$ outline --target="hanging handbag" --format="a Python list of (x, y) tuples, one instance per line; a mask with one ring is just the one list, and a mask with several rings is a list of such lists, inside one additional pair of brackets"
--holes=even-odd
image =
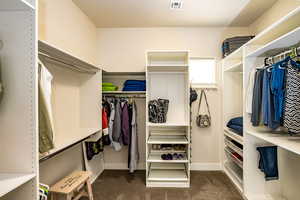
[[(204, 90), (201, 90), (200, 98), (199, 103), (197, 116), (196, 121), (197, 126), (201, 128), (206, 128), (211, 126), (211, 118), (210, 111), (207, 99), (206, 94)], [(205, 100), (208, 113), (206, 114), (200, 114), (200, 111), (202, 100), (203, 95)]]

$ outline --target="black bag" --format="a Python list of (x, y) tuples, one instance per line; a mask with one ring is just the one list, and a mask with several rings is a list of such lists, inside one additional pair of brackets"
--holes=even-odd
[[(206, 128), (211, 126), (211, 118), (210, 111), (207, 99), (206, 94), (204, 90), (201, 90), (200, 98), (199, 103), (198, 110), (198, 114), (196, 119), (196, 123), (198, 127), (202, 128)], [(202, 96), (204, 96), (205, 100), (208, 113), (206, 114), (200, 114), (200, 110), (202, 101)]]
[(190, 106), (191, 106), (193, 102), (197, 100), (198, 96), (197, 92), (195, 92), (197, 91), (191, 88), (190, 89)]

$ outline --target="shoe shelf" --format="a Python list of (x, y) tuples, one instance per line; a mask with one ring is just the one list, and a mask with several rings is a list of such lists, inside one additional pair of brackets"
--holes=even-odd
[(243, 157), (243, 149), (242, 149), (237, 146), (232, 142), (226, 138), (225, 139), (225, 145), (232, 150), (237, 153), (241, 156)]
[(156, 170), (155, 169), (171, 170), (184, 170), (186, 169), (186, 165), (183, 163), (151, 163), (150, 165), (150, 169)]
[(170, 169), (150, 169), (149, 175), (148, 177), (148, 181), (188, 181), (188, 176), (186, 170)]
[(229, 148), (225, 147), (225, 152), (227, 156), (228, 159), (233, 162), (242, 169), (243, 169), (243, 161), (242, 161), (234, 155), (233, 154), (233, 150), (232, 152)]
[(235, 165), (237, 164), (230, 162), (232, 161), (226, 161), (224, 164), (224, 170), (225, 172), (228, 176), (241, 192), (243, 191), (243, 170), (239, 167)]
[(232, 139), (237, 142), (243, 145), (243, 137), (232, 131), (228, 128), (224, 128), (224, 134)]
[(147, 143), (150, 144), (188, 144), (189, 142), (187, 138), (185, 137), (187, 136), (149, 136)]
[(162, 154), (154, 153), (150, 153), (147, 159), (147, 162), (156, 163), (154, 162), (163, 163), (187, 163), (189, 162), (186, 154), (183, 154), (183, 158), (181, 159), (174, 159), (174, 158), (171, 160), (163, 160), (161, 157)]

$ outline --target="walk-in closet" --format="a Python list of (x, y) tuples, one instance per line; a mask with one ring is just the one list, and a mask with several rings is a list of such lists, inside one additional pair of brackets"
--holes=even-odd
[(300, 200), (300, 195), (300, 102), (300, 0), (294, 0), (205, 0), (109, 0), (0, 0), (0, 200), (197, 200)]

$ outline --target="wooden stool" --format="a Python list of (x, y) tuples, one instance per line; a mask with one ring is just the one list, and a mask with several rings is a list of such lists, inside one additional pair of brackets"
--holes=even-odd
[(78, 200), (82, 197), (84, 196), (88, 197), (89, 200), (93, 200), (93, 198), (92, 189), (90, 179), (91, 174), (90, 172), (82, 171), (76, 171), (71, 174), (60, 181), (54, 185), (50, 187), (51, 196), (51, 200), (58, 200), (58, 196), (60, 195), (64, 195), (66, 199), (67, 200)]

